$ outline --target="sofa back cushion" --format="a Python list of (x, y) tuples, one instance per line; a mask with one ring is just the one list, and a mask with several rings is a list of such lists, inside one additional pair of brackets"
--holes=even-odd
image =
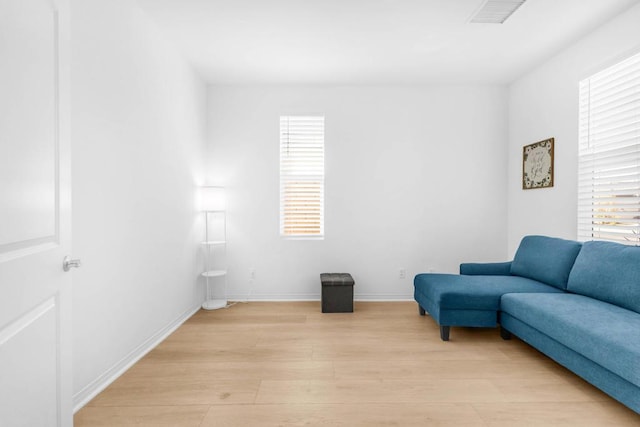
[(629, 309), (640, 313), (640, 247), (629, 246), (611, 242), (592, 241), (585, 242), (572, 270), (570, 275), (567, 289), (571, 292), (591, 297)]
[(544, 236), (526, 236), (522, 239), (511, 266), (511, 274), (539, 281), (561, 289), (566, 289), (570, 272), (582, 246), (580, 242)]

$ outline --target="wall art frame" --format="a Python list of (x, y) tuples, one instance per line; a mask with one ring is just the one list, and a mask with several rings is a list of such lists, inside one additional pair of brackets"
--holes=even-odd
[(552, 137), (523, 147), (522, 172), (522, 186), (523, 190), (549, 188), (554, 186), (554, 138)]

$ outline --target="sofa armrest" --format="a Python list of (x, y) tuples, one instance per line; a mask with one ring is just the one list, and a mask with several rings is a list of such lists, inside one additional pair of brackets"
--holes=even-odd
[(510, 275), (511, 261), (507, 262), (493, 263), (464, 263), (460, 264), (460, 275)]

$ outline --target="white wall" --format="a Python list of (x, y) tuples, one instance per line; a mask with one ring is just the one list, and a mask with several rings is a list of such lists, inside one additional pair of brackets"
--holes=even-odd
[(83, 266), (73, 272), (74, 292), (74, 396), (76, 407), (83, 403), (185, 316), (193, 312), (202, 300), (202, 284), (197, 284), (199, 223), (194, 207), (194, 188), (203, 181), (203, 156), (205, 149), (206, 87), (162, 36), (132, 0), (72, 0), (72, 97), (73, 255), (82, 259)]
[[(211, 86), (208, 90), (210, 159), (208, 168), (210, 183), (228, 186), (228, 290), (231, 298), (272, 299), (318, 299), (320, 290), (319, 277), (320, 272), (351, 272), (356, 280), (356, 298), (365, 299), (411, 298), (413, 275), (431, 269), (442, 272), (456, 272), (459, 262), (504, 260), (506, 256), (506, 87), (327, 87), (273, 86), (251, 87)], [(326, 180), (325, 239), (321, 241), (283, 240), (279, 235), (279, 114), (324, 114), (326, 122)], [(398, 279), (399, 268), (407, 269), (407, 279)], [(249, 272), (254, 267), (257, 277), (252, 282)]]
[[(512, 84), (509, 93), (509, 123), (508, 238), (509, 253), (513, 254), (523, 236), (529, 234), (543, 234), (573, 239), (577, 238), (577, 166), (578, 144), (578, 87), (579, 81), (615, 62), (640, 51), (640, 6), (635, 6)], [(555, 182), (553, 189), (521, 190), (522, 158), (522, 146), (555, 136)]]

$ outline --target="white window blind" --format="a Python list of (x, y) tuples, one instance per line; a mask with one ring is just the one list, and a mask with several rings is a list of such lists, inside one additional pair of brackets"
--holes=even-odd
[(285, 237), (314, 238), (322, 237), (324, 233), (324, 116), (280, 116), (280, 234)]
[(635, 245), (640, 245), (640, 53), (580, 82), (578, 208), (578, 239), (583, 240), (606, 240)]

